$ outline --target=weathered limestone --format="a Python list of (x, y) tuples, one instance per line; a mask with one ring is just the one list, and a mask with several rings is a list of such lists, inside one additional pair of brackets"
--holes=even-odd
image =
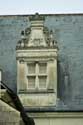
[[(13, 104), (11, 99), (9, 97), (6, 91), (6, 89), (1, 89), (0, 87), (0, 125), (20, 125), (20, 119), (21, 121), (20, 112), (17, 111), (17, 110), (10, 106), (10, 105), (14, 106), (11, 104)], [(0, 71), (0, 83), (2, 80), (2, 74)], [(4, 102), (8, 102), (8, 101), (12, 103), (9, 105), (6, 103)], [(1, 88), (1, 84), (0, 86)], [(5, 101), (2, 101), (3, 100)]]
[(16, 49), (17, 67), (17, 92), (22, 102), (23, 106), (27, 107), (36, 107), (34, 108), (41, 107), (52, 106), (56, 106), (57, 94), (57, 48), (56, 41), (54, 41), (52, 31), (49, 31), (44, 25), (44, 21), (43, 17), (36, 14), (35, 17), (32, 17), (30, 18), (31, 26), (32, 27), (25, 29), (24, 33), (22, 30), (22, 40), (18, 42)]
[(20, 113), (16, 110), (14, 109), (10, 106), (4, 102), (0, 100), (0, 125), (20, 125), (20, 121), (21, 117), (20, 119)]
[(44, 113), (41, 112), (39, 113), (29, 113), (30, 116), (33, 117), (34, 120), (36, 125), (83, 125), (83, 112), (42, 112)]

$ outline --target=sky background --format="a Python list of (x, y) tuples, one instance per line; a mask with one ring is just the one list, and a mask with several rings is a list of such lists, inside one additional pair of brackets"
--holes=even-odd
[(83, 13), (83, 0), (0, 0), (0, 15), (14, 15), (19, 14), (17, 15), (22, 14), (33, 14), (37, 12), (41, 14), (49, 14), (64, 13)]

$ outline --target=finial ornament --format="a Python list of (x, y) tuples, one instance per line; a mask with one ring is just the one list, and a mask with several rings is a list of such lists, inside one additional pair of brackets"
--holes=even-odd
[(44, 16), (40, 15), (38, 14), (40, 13), (35, 13), (35, 15), (30, 16), (29, 19), (31, 21), (44, 20), (45, 20)]

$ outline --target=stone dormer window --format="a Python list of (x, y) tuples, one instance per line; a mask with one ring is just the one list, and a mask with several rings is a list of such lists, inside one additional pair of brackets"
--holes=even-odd
[(53, 36), (53, 32), (48, 30), (48, 28), (44, 26), (44, 24), (45, 18), (42, 16), (38, 14), (34, 15), (36, 16), (31, 16), (30, 19), (31, 26), (30, 27), (25, 29), (24, 32), (21, 33), (22, 37), (17, 44), (16, 48), (17, 64), (17, 92), (21, 101), (23, 104), (23, 106), (38, 107), (54, 106), (56, 105), (57, 93), (57, 49), (57, 42), (54, 38)]

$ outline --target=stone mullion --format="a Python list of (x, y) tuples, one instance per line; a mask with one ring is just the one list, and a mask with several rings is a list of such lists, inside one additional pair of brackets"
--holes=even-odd
[(35, 82), (37, 90), (39, 87), (39, 78), (38, 80), (39, 68), (38, 63), (36, 63), (36, 81)]

